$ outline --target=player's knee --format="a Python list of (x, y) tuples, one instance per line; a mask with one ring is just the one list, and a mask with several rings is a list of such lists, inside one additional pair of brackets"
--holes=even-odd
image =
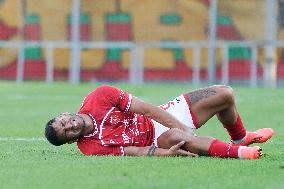
[(230, 86), (220, 85), (222, 86), (218, 86), (218, 93), (223, 102), (229, 104), (233, 104), (235, 99), (234, 100), (234, 95), (233, 90)]

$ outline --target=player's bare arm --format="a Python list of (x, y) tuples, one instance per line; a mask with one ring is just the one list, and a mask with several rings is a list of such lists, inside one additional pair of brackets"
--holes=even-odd
[(188, 156), (197, 157), (198, 155), (184, 150), (180, 148), (185, 144), (185, 141), (182, 141), (172, 146), (168, 149), (158, 148), (154, 146), (138, 147), (133, 146), (125, 147), (125, 149), (124, 147), (125, 155), (132, 156)]
[(147, 103), (135, 97), (133, 97), (132, 103), (130, 107), (130, 111), (136, 113), (141, 114), (147, 116), (152, 119), (153, 119), (158, 122), (167, 127), (172, 128), (178, 128), (182, 130), (187, 132), (192, 133), (192, 130), (177, 119), (169, 113), (158, 107), (149, 103)]

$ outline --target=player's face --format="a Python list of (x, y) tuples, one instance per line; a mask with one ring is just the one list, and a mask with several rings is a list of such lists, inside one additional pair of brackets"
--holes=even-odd
[(69, 142), (73, 142), (83, 135), (83, 130), (84, 132), (85, 125), (84, 121), (82, 117), (75, 114), (66, 113), (62, 113), (57, 117), (55, 123), (54, 121), (53, 126), (57, 134), (57, 136), (60, 141)]

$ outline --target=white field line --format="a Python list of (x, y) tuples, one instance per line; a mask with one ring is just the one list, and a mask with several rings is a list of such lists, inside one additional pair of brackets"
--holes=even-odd
[(43, 138), (34, 138), (30, 137), (32, 138), (17, 137), (13, 138), (15, 137), (0, 137), (0, 141), (22, 141), (26, 142), (41, 141), (46, 141), (46, 139), (42, 137)]

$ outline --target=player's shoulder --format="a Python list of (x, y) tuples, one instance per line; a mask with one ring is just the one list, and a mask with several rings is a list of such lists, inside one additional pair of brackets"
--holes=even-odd
[(115, 97), (121, 96), (122, 94), (125, 95), (123, 91), (113, 86), (109, 85), (101, 85), (97, 87), (86, 96), (86, 99), (91, 99), (92, 101), (96, 99), (99, 101), (102, 101), (114, 98)]
[(103, 96), (110, 97), (119, 95), (124, 93), (124, 91), (114, 86), (108, 85), (101, 85), (97, 87), (92, 93), (95, 95), (101, 96), (101, 97)]
[(102, 85), (101, 85), (97, 87), (96, 88), (94, 91), (101, 92), (105, 92), (110, 91), (117, 90), (119, 89), (115, 87), (110, 85), (104, 85), (106, 84)]
[(88, 94), (87, 93), (87, 97), (93, 96), (100, 95), (100, 96), (105, 94), (112, 90), (113, 90), (114, 87), (109, 85), (101, 85), (97, 87)]

